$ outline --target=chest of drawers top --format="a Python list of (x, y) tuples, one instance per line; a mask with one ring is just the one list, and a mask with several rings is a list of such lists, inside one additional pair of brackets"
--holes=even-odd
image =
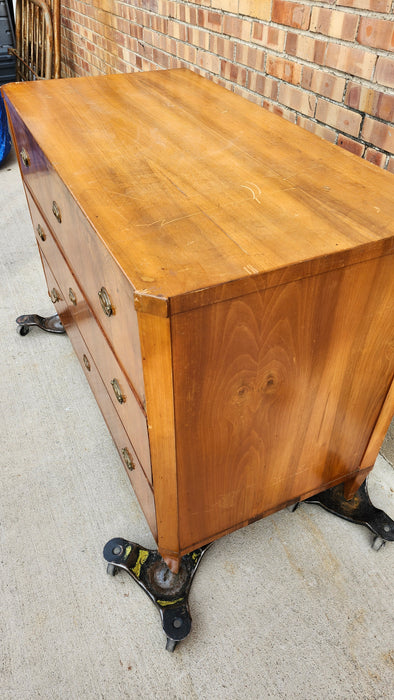
[(137, 310), (166, 316), (386, 254), (393, 248), (394, 222), (393, 176), (184, 69), (9, 85), (3, 90), (15, 125), (22, 121), (17, 145), (25, 143), (29, 164), (23, 164), (25, 181), (45, 209), (50, 207), (63, 186), (86, 221), (90, 224), (135, 290), (134, 300)]

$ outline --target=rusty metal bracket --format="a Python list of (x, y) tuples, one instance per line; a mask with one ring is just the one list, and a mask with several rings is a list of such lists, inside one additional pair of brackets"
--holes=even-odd
[(353, 497), (347, 501), (344, 496), (344, 486), (341, 484), (311, 497), (300, 503), (319, 505), (328, 511), (348, 521), (365, 526), (370, 529), (375, 536), (373, 540), (372, 546), (377, 552), (387, 541), (394, 541), (394, 522), (384, 511), (377, 508), (373, 505), (369, 497), (366, 480)]
[(113, 576), (121, 570), (125, 571), (138, 583), (158, 609), (160, 614), (163, 629), (167, 637), (166, 649), (171, 652), (175, 649), (176, 645), (188, 635), (191, 629), (191, 618), (188, 602), (188, 596), (195, 573), (204, 554), (210, 545), (210, 543), (182, 557), (178, 574), (172, 573), (160, 555), (157, 550), (146, 549), (137, 544), (121, 538), (114, 538), (105, 545), (103, 555), (108, 564), (107, 573)]
[(18, 317), (16, 321), (20, 335), (25, 336), (29, 331), (31, 327), (36, 326), (47, 332), (61, 334), (66, 332), (61, 322), (60, 317), (56, 314), (46, 318), (36, 314), (31, 315), (23, 315)]
[(15, 48), (10, 48), (8, 52), (16, 57), (16, 74), (17, 80), (30, 80), (60, 78), (61, 73), (60, 40), (60, 0), (16, 0), (15, 8), (16, 44)]

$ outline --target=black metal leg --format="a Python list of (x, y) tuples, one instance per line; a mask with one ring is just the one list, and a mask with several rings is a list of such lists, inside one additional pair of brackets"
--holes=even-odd
[(204, 554), (210, 545), (206, 545), (182, 557), (178, 574), (172, 573), (160, 555), (157, 550), (146, 549), (137, 544), (121, 538), (114, 538), (105, 545), (103, 554), (107, 564), (107, 574), (114, 575), (120, 570), (124, 570), (139, 584), (155, 605), (160, 613), (163, 629), (167, 637), (166, 649), (172, 652), (178, 643), (188, 635), (191, 629), (191, 618), (188, 602), (188, 597), (194, 575)]
[(31, 327), (36, 326), (47, 332), (61, 334), (66, 332), (60, 320), (60, 317), (56, 314), (46, 318), (36, 314), (31, 315), (23, 315), (18, 317), (16, 321), (20, 335), (25, 336), (29, 331)]
[(301, 502), (320, 505), (328, 511), (346, 520), (368, 527), (375, 535), (372, 546), (376, 550), (380, 549), (387, 541), (394, 541), (394, 522), (384, 511), (377, 508), (373, 505), (369, 497), (366, 482), (364, 482), (352, 499), (346, 500), (344, 496), (344, 489), (343, 484), (334, 487), (311, 497)]

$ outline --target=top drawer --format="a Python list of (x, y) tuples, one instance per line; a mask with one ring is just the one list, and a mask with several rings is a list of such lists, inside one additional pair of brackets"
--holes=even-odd
[(21, 163), (21, 171), (25, 182), (33, 194), (47, 220), (58, 243), (114, 352), (119, 362), (136, 391), (143, 405), (145, 404), (144, 384), (137, 315), (134, 306), (134, 289), (80, 209), (65, 185), (49, 163), (26, 127), (11, 107), (10, 111)]

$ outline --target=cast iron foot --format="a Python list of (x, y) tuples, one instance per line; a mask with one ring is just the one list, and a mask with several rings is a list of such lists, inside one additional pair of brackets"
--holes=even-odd
[(19, 326), (18, 330), (21, 336), (26, 336), (32, 326), (36, 326), (45, 331), (58, 334), (65, 333), (65, 330), (57, 314), (46, 318), (36, 314), (31, 315), (24, 315), (17, 317), (16, 322)]
[(105, 545), (103, 555), (108, 564), (107, 573), (113, 576), (123, 569), (137, 582), (157, 607), (160, 613), (163, 629), (167, 637), (166, 649), (171, 652), (175, 649), (176, 645), (188, 635), (191, 629), (191, 619), (188, 603), (188, 597), (194, 575), (203, 555), (210, 545), (206, 545), (182, 557), (178, 574), (172, 573), (160, 555), (157, 550), (145, 549), (139, 545), (121, 538), (114, 538)]
[(342, 518), (352, 522), (366, 526), (373, 532), (375, 536), (373, 540), (372, 546), (377, 552), (388, 541), (394, 541), (394, 522), (384, 511), (379, 509), (374, 506), (369, 498), (366, 481), (365, 481), (351, 500), (346, 500), (344, 496), (344, 489), (343, 484), (334, 487), (311, 497), (301, 502), (320, 505), (328, 511)]

